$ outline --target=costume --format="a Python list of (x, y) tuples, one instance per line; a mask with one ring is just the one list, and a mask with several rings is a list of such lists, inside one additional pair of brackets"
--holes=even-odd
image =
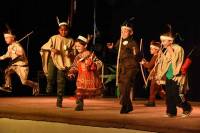
[(177, 110), (176, 106), (178, 106), (182, 108), (183, 110), (183, 116), (186, 116), (190, 114), (192, 110), (192, 108), (190, 104), (185, 98), (183, 91), (185, 86), (186, 80), (186, 75), (181, 74), (181, 68), (183, 64), (184, 58), (184, 52), (183, 48), (179, 45), (178, 44), (174, 44), (173, 41), (174, 38), (172, 33), (171, 31), (166, 33), (165, 33), (160, 36), (161, 41), (164, 48), (166, 48), (166, 51), (160, 55), (158, 62), (159, 62), (157, 71), (156, 78), (159, 84), (159, 80), (164, 76), (166, 76), (166, 85), (165, 83), (166, 91), (166, 102), (167, 108), (166, 112), (169, 117), (172, 117), (177, 115)]
[(153, 55), (150, 61), (149, 62), (144, 59), (144, 63), (142, 63), (143, 66), (148, 69), (149, 73), (148, 79), (151, 80), (150, 87), (150, 94), (149, 99), (147, 103), (144, 104), (149, 107), (153, 107), (155, 106), (156, 94), (159, 93), (160, 97), (163, 98), (164, 98), (165, 94), (164, 89), (163, 91), (162, 85), (158, 85), (156, 82), (155, 77), (155, 75), (157, 71), (157, 66), (155, 66), (156, 62), (157, 62), (158, 52), (160, 49), (160, 42), (154, 41), (155, 40), (151, 41), (150, 46), (150, 51), (152, 55), (153, 53)]
[[(127, 110), (132, 110), (133, 106), (130, 98), (130, 94), (131, 88), (134, 90), (136, 76), (139, 71), (138, 55), (139, 51), (137, 43), (130, 37), (122, 40), (121, 51), (119, 57), (119, 72), (118, 83), (120, 91), (120, 103), (122, 106), (121, 113), (124, 113), (123, 109), (124, 111), (128, 113)], [(116, 45), (116, 48), (118, 48), (120, 42), (118, 41)]]
[[(57, 86), (57, 107), (62, 107), (63, 95), (66, 82), (65, 74), (68, 69), (71, 65), (73, 60), (76, 53), (76, 51), (74, 47), (74, 42), (72, 38), (67, 38), (58, 34), (59, 35), (54, 35), (51, 37), (50, 37), (49, 41), (42, 46), (40, 52), (42, 60), (42, 64), (44, 72), (47, 78), (47, 86), (46, 91), (48, 95), (52, 95), (51, 94), (53, 90), (54, 86)], [(52, 50), (54, 50), (58, 51), (57, 53), (53, 53)], [(59, 28), (61, 28), (62, 25), (61, 24)]]
[(122, 24), (121, 29), (121, 34), (120, 38), (117, 42), (113, 49), (114, 50), (118, 53), (117, 60), (116, 79), (116, 84), (119, 88), (120, 92), (120, 103), (122, 106), (120, 112), (120, 114), (126, 114), (132, 111), (133, 109), (132, 100), (131, 102), (130, 93), (132, 88), (134, 93), (135, 89), (135, 81), (137, 74), (139, 71), (139, 61), (141, 58), (138, 45), (134, 39), (133, 38), (133, 33), (134, 35), (133, 28), (133, 23), (129, 20), (132, 20), (132, 18), (128, 20), (130, 21), (126, 21)]
[[(150, 61), (149, 62), (145, 62), (143, 65), (146, 69), (147, 67), (149, 72), (153, 71), (153, 72), (149, 74), (152, 74), (148, 76), (150, 76), (149, 80), (151, 80), (150, 87), (150, 94), (149, 98), (148, 103), (144, 104), (147, 106), (155, 106), (156, 94), (159, 93), (160, 97), (163, 98), (164, 98), (165, 94), (164, 90), (163, 90), (162, 86), (157, 84), (155, 78), (155, 74), (157, 70), (157, 68), (155, 68), (154, 67), (155, 63), (157, 59), (157, 55), (153, 55)], [(153, 68), (155, 69), (153, 70), (152, 70)]]
[[(26, 85), (32, 88), (33, 88), (33, 95), (38, 95), (39, 93), (39, 87), (38, 83), (34, 82), (30, 80), (28, 80), (28, 76), (29, 70), (28, 61), (23, 48), (18, 42), (13, 41), (11, 44), (9, 44), (7, 52), (4, 55), (0, 56), (0, 60), (3, 60), (7, 58), (11, 58), (12, 60), (9, 66), (5, 71), (5, 83), (4, 88), (9, 92), (13, 91), (12, 90), (11, 78), (11, 74), (15, 73), (19, 76), (21, 81), (23, 85)], [(19, 53), (21, 54), (18, 54)]]
[[(98, 59), (94, 53), (95, 52), (91, 52), (85, 49), (75, 57), (75, 59), (70, 69), (68, 74), (70, 75), (77, 76), (76, 83), (77, 90), (76, 88), (77, 107), (74, 109), (77, 111), (83, 110), (83, 100), (86, 98), (93, 98), (101, 95), (103, 86), (99, 75), (99, 71), (102, 66), (102, 62)], [(83, 40), (85, 39), (81, 38), (80, 35), (78, 39)], [(87, 42), (86, 40), (85, 42)], [(80, 45), (82, 45), (81, 43)]]
[[(76, 90), (76, 96), (78, 97), (87, 98), (91, 98), (97, 96), (101, 94), (102, 84), (99, 75), (98, 71), (101, 67), (102, 66), (102, 62), (92, 53), (90, 51), (86, 51), (83, 53), (81, 53), (77, 55), (69, 71), (69, 74), (73, 73), (74, 74), (78, 74), (76, 82), (77, 89)], [(89, 66), (86, 62), (89, 60), (92, 60), (92, 62)], [(79, 61), (84, 58), (86, 58), (82, 61)], [(93, 59), (90, 59), (91, 58)]]

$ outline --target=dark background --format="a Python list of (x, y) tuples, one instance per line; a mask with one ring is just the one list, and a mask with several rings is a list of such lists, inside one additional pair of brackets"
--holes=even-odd
[[(172, 24), (173, 29), (181, 35), (182, 40), (179, 40), (181, 46), (185, 49), (187, 55), (193, 46), (199, 46), (200, 36), (200, 18), (199, 14), (200, 10), (196, 1), (192, 1), (170, 0), (166, 1), (160, 0), (76, 0), (76, 11), (73, 16), (71, 31), (71, 35), (74, 39), (80, 34), (93, 33), (93, 23), (94, 25), (93, 13), (95, 6), (96, 12), (96, 23), (98, 30), (101, 34), (103, 45), (107, 42), (114, 42), (119, 38), (120, 32), (120, 25), (126, 20), (134, 16), (135, 34), (135, 39), (139, 41), (140, 37), (143, 39), (144, 47), (144, 53), (147, 58), (150, 58), (148, 49), (150, 40), (155, 39), (159, 40), (159, 35), (163, 26), (168, 23)], [(70, 0), (53, 0), (49, 1), (35, 0), (14, 0), (10, 1), (1, 1), (0, 8), (0, 54), (5, 54), (7, 46), (4, 41), (3, 34), (2, 34), (6, 23), (10, 25), (14, 30), (17, 36), (17, 41), (33, 30), (34, 32), (29, 37), (24, 39), (21, 43), (26, 51), (30, 64), (30, 79), (36, 80), (38, 77), (38, 71), (42, 71), (41, 64), (41, 59), (39, 53), (40, 47), (47, 41), (50, 36), (57, 33), (57, 27), (56, 16), (58, 16), (61, 21), (66, 21), (69, 13), (70, 13)], [(189, 70), (189, 86), (190, 84), (189, 99), (196, 101), (200, 101), (199, 76), (200, 75), (199, 68), (199, 61), (198, 57), (195, 57)], [(0, 61), (0, 65), (2, 72), (7, 65), (7, 61)], [(143, 98), (143, 91), (139, 90), (138, 96)]]

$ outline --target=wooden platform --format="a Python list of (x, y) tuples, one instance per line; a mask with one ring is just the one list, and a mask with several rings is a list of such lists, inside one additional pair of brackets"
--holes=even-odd
[(74, 111), (75, 103), (75, 99), (72, 97), (64, 97), (63, 108), (56, 108), (56, 96), (49, 97), (45, 96), (39, 96), (37, 97), (31, 96), (29, 97), (0, 97), (0, 117), (3, 118), (21, 119), (26, 120), (30, 120), (45, 121), (65, 123), (77, 125), (82, 125), (98, 127), (107, 127), (122, 128), (140, 130), (146, 131), (150, 131), (162, 133), (177, 133), (175, 132), (184, 133), (200, 133), (200, 102), (191, 102), (193, 109), (192, 113), (189, 117), (181, 118), (182, 109), (178, 108), (178, 116), (174, 118), (168, 118), (164, 117), (165, 113), (165, 105), (164, 101), (157, 101), (157, 107), (145, 107), (144, 104), (147, 101), (137, 99), (133, 101), (134, 111), (128, 114), (120, 114), (119, 111), (120, 110), (119, 99), (115, 98), (104, 98), (89, 100), (85, 100), (85, 104), (84, 111), (78, 112)]

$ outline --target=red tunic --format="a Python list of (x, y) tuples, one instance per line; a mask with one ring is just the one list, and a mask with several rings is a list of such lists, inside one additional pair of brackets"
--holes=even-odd
[(69, 74), (77, 74), (76, 87), (77, 87), (76, 92), (76, 96), (80, 96), (84, 98), (89, 98), (94, 97), (101, 94), (101, 91), (103, 86), (101, 80), (99, 76), (98, 68), (100, 68), (102, 64), (102, 63), (94, 54), (89, 51), (84, 51), (84, 52), (77, 55), (71, 68), (69, 71)]

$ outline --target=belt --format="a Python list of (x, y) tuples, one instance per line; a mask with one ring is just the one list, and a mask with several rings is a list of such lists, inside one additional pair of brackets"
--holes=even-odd
[(24, 67), (28, 67), (28, 65), (10, 65), (13, 66), (17, 66)]

